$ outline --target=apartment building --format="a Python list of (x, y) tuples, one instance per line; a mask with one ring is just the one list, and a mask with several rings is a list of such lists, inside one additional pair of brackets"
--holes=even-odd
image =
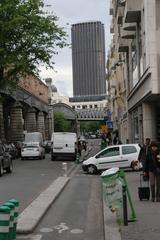
[(114, 130), (118, 132), (123, 143), (128, 139), (131, 142), (138, 142), (142, 143), (144, 139), (148, 137), (154, 140), (160, 141), (160, 70), (159, 66), (160, 62), (160, 49), (159, 45), (160, 39), (160, 0), (111, 0), (110, 13), (112, 16), (110, 31), (113, 35), (112, 43), (108, 55), (107, 67), (108, 71), (108, 82), (110, 97), (110, 105), (114, 126)]

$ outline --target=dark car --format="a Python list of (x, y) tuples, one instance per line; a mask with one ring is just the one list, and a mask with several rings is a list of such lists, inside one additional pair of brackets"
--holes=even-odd
[(0, 143), (0, 176), (2, 176), (5, 170), (7, 173), (11, 173), (13, 169), (12, 161), (11, 156), (8, 152), (8, 150), (5, 146), (4, 144)]
[(18, 151), (14, 143), (7, 143), (9, 144), (5, 144), (5, 147), (11, 156), (12, 159), (18, 158)]

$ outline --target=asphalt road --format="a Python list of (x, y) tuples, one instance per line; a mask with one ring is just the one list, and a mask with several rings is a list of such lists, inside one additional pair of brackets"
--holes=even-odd
[(53, 240), (51, 239), (62, 240), (82, 240), (80, 239), (87, 240), (91, 239), (94, 240), (104, 240), (103, 218), (102, 197), (100, 178), (99, 176), (92, 176), (84, 174), (80, 168), (76, 174), (72, 177), (69, 183), (63, 191), (63, 192), (49, 210), (36, 229), (32, 235), (40, 235), (42, 240)]
[[(81, 167), (75, 175), (73, 174), (69, 183), (42, 221), (33, 234), (24, 236), (17, 236), (17, 239), (21, 240), (26, 239), (28, 240), (53, 239), (52, 230), (54, 230), (54, 239), (75, 239), (75, 234), (77, 239), (98, 239), (100, 240), (104, 238), (103, 227), (101, 185), (99, 176), (91, 176), (84, 174)], [(16, 198), (20, 203), (20, 208), (19, 212), (21, 212), (45, 189), (58, 177), (64, 175), (63, 162), (67, 162), (67, 169), (69, 170), (75, 167), (75, 162), (64, 159), (57, 161), (50, 161), (50, 154), (46, 154), (46, 158), (42, 160), (28, 160), (22, 161), (19, 159), (13, 160), (14, 170), (12, 174), (4, 174), (0, 179), (0, 204), (12, 198)], [(100, 141), (99, 139), (93, 139), (88, 141), (90, 151), (88, 157), (92, 156), (97, 153), (100, 149), (99, 145)], [(46, 231), (52, 231), (46, 235)]]
[[(63, 160), (54, 162), (50, 160), (50, 154), (46, 154), (46, 158), (42, 160), (23, 160), (17, 159), (13, 160), (13, 164), (14, 168), (13, 173), (9, 174), (4, 174), (0, 179), (0, 203), (7, 201), (12, 198), (17, 199), (20, 203), (20, 212), (25, 208), (46, 188), (58, 177), (63, 175), (62, 163), (64, 162)], [(72, 161), (64, 161), (67, 162), (68, 169), (76, 164)]]

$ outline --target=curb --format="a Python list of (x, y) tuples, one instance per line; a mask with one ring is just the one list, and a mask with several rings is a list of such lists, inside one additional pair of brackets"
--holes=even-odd
[(52, 184), (35, 199), (20, 215), (18, 218), (17, 231), (17, 233), (22, 234), (27, 234), (32, 232), (48, 209), (51, 205), (53, 203), (64, 188), (66, 186), (70, 179), (69, 177), (58, 177)]
[(121, 240), (120, 226), (119, 228), (117, 221), (117, 217), (116, 213), (112, 213), (110, 209), (106, 206), (104, 199), (103, 200), (103, 206), (104, 222), (104, 240)]

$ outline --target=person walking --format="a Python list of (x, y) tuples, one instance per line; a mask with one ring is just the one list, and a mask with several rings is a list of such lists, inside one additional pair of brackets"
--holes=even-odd
[(146, 157), (145, 170), (144, 174), (147, 175), (145, 174), (149, 173), (149, 177), (151, 193), (151, 197), (153, 202), (156, 200), (158, 202), (160, 202), (160, 157), (158, 149), (158, 146), (156, 142), (154, 141), (152, 141), (150, 145), (150, 149), (149, 149), (147, 154)]
[(142, 167), (143, 171), (143, 173), (145, 168), (146, 158), (147, 154), (150, 147), (150, 138), (146, 138), (145, 142), (141, 148), (139, 153), (138, 160), (142, 163)]

